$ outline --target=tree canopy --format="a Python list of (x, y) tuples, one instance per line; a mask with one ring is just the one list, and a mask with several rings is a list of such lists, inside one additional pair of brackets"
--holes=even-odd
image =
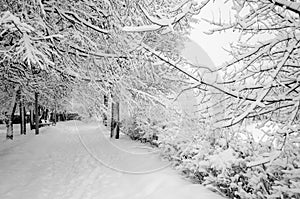
[[(96, 87), (93, 98), (97, 98), (98, 94), (105, 94), (117, 92), (119, 96), (127, 98), (129, 93), (143, 94), (149, 98), (152, 94), (146, 92), (158, 92), (165, 91), (166, 87), (161, 81), (158, 89), (157, 84), (158, 72), (153, 70), (160, 70), (161, 74), (172, 71), (161, 66), (165, 64), (160, 62), (147, 51), (151, 49), (157, 50), (169, 59), (178, 60), (177, 46), (181, 43), (187, 33), (194, 15), (198, 14), (207, 1), (200, 5), (192, 1), (110, 1), (106, 0), (100, 1), (87, 0), (77, 1), (49, 1), (45, 0), (7, 1), (2, 0), (0, 17), (1, 31), (1, 48), (0, 63), (3, 81), (9, 81), (15, 84), (20, 84), (29, 96), (34, 91), (38, 91), (51, 98), (50, 92), (54, 96), (66, 91), (71, 91), (80, 84)], [(149, 63), (157, 64), (157, 69)]]

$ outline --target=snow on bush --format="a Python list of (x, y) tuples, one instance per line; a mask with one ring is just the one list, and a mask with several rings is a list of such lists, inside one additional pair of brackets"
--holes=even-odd
[(133, 138), (154, 144), (160, 148), (162, 155), (173, 163), (174, 167), (181, 171), (196, 182), (200, 183), (211, 189), (231, 198), (241, 199), (245, 198), (249, 199), (266, 198), (300, 198), (300, 149), (298, 144), (298, 140), (293, 140), (298, 136), (294, 135), (290, 135), (288, 140), (278, 139), (274, 133), (273, 136), (262, 136), (257, 134), (253, 136), (250, 131), (254, 131), (255, 128), (251, 125), (252, 128), (218, 132), (211, 132), (195, 123), (196, 128), (190, 129), (187, 133), (182, 121), (178, 122), (175, 117), (173, 121), (168, 117), (152, 118), (150, 115), (136, 116), (132, 122), (127, 124), (123, 130)]

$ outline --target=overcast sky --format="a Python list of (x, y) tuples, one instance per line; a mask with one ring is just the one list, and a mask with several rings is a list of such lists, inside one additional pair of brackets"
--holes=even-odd
[[(204, 18), (212, 20), (213, 19), (218, 20), (221, 15), (221, 19), (227, 21), (229, 18), (230, 9), (230, 5), (224, 5), (223, 1), (218, 0), (213, 3), (212, 1), (205, 7), (203, 9), (200, 14), (196, 17), (202, 21), (198, 24), (193, 25), (195, 29), (191, 33), (190, 38), (202, 47), (210, 57), (216, 66), (219, 66), (227, 60), (231, 60), (229, 54), (222, 48), (229, 49), (230, 42), (236, 41), (239, 35), (236, 33), (230, 32), (216, 33), (212, 35), (208, 35), (203, 32), (206, 32), (213, 27), (210, 24), (200, 19)], [(200, 2), (204, 0), (202, 0), (196, 0)]]

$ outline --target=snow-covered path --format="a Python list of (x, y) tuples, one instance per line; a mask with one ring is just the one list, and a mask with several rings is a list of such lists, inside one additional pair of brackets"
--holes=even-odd
[(95, 123), (85, 124), (81, 122), (71, 122), (60, 123), (54, 127), (46, 127), (41, 129), (41, 135), (35, 137), (32, 132), (25, 136), (16, 136), (15, 141), (3, 141), (3, 133), (1, 133), (0, 152), (0, 199), (113, 199), (117, 198), (144, 199), (148, 198), (167, 199), (181, 199), (185, 198), (194, 199), (215, 199), (222, 198), (199, 185), (194, 185), (185, 180), (177, 173), (168, 166), (168, 162), (161, 161), (155, 151), (145, 145), (134, 142), (122, 136), (120, 140), (110, 140), (104, 127), (100, 126)]

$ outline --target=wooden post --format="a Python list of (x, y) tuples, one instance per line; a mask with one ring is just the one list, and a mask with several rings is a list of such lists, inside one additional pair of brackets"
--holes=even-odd
[(38, 94), (39, 93), (35, 92), (35, 134), (38, 135), (39, 133), (39, 114), (38, 99)]

